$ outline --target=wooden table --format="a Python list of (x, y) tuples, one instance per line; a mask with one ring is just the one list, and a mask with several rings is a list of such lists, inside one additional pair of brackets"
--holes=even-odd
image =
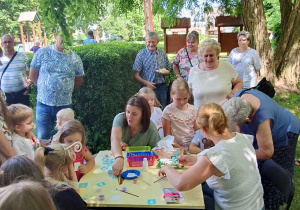
[[(204, 209), (204, 203), (201, 185), (189, 191), (181, 192), (184, 200), (177, 204), (167, 204), (164, 199), (162, 189), (165, 188), (173, 188), (166, 179), (153, 183), (155, 181), (159, 179), (158, 172), (159, 169), (156, 168), (157, 162), (155, 161), (153, 166), (148, 168), (150, 169), (146, 172), (142, 172), (142, 167), (129, 167), (127, 161), (125, 161), (124, 171), (134, 169), (141, 171), (141, 175), (136, 179), (137, 183), (133, 184), (133, 180), (125, 179), (121, 185), (119, 185), (118, 180), (110, 174), (108, 174), (108, 169), (111, 165), (114, 159), (112, 155), (111, 151), (100, 151), (95, 159), (95, 168), (81, 178), (79, 186), (86, 185), (82, 183), (88, 183), (88, 187), (80, 188), (80, 195), (87, 203), (89, 207), (119, 207), (142, 208), (171, 208), (194, 209)], [(127, 192), (140, 196), (136, 197), (116, 190), (116, 188), (121, 189), (126, 186)], [(99, 195), (104, 195), (104, 200), (99, 200)], [(123, 152), (124, 157), (126, 157), (126, 152)], [(147, 183), (151, 185), (150, 187)]]

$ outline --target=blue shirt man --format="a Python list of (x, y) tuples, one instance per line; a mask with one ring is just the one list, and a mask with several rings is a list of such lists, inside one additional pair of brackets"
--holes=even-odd
[(170, 63), (165, 52), (161, 50), (157, 49), (157, 45), (159, 42), (158, 34), (155, 32), (149, 32), (146, 36), (146, 48), (140, 51), (137, 55), (133, 66), (134, 74), (135, 79), (142, 85), (140, 86), (145, 86), (149, 87), (153, 89), (159, 102), (160, 102), (163, 107), (165, 107), (167, 103), (167, 90), (165, 82), (164, 76), (155, 71), (164, 68), (168, 70), (170, 69)]
[(61, 35), (56, 37), (56, 44), (42, 48), (35, 54), (30, 65), (31, 67), (29, 77), (37, 87), (38, 92), (37, 97), (36, 113), (37, 135), (37, 139), (50, 139), (52, 126), (56, 118), (57, 112), (64, 108), (68, 108), (71, 107), (72, 101), (72, 93), (74, 89), (79, 87), (82, 83), (84, 74), (82, 61), (77, 54), (70, 50), (67, 54), (63, 52)]
[(93, 37), (93, 31), (89, 31), (88, 34), (88, 38), (87, 39), (83, 41), (83, 45), (92, 44), (97, 44), (97, 42)]

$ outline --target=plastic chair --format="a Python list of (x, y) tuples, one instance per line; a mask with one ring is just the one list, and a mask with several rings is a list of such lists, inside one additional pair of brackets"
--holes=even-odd
[(263, 176), (273, 182), (273, 183), (284, 195), (284, 202), (287, 204), (285, 209), (288, 210), (290, 207), (291, 203), (293, 199), (295, 189), (294, 184), (291, 173), (288, 172), (288, 171), (272, 160), (266, 160), (263, 164), (260, 170), (261, 176)]

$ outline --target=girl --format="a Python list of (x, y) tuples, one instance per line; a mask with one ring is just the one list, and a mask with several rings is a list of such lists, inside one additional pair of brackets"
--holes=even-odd
[(67, 122), (71, 120), (74, 120), (75, 116), (75, 115), (74, 111), (70, 108), (64, 108), (66, 109), (61, 109), (56, 115), (57, 121), (56, 125), (55, 129), (56, 128), (58, 132), (52, 137), (53, 141), (57, 141), (60, 135), (61, 129), (63, 125)]
[(228, 119), (221, 107), (214, 103), (206, 103), (199, 108), (196, 120), (196, 124), (201, 130), (203, 135), (214, 142), (215, 146), (200, 153), (196, 156), (180, 156), (179, 160), (181, 164), (192, 166), (183, 173), (179, 173), (174, 169), (168, 166), (163, 166), (158, 174), (166, 175), (170, 183), (179, 191), (185, 191), (191, 189), (205, 181), (210, 186), (204, 185), (203, 190), (206, 209), (235, 209), (247, 209), (260, 210), (264, 208), (263, 194), (263, 190), (257, 164), (255, 152), (252, 144), (253, 136), (238, 133), (234, 133), (229, 130)]
[[(56, 184), (64, 184), (78, 190), (78, 184), (75, 171), (74, 170), (73, 163), (76, 157), (72, 147), (62, 144), (56, 143), (44, 148), (45, 147), (41, 147), (37, 149), (35, 154), (34, 161), (38, 163), (43, 170), (46, 178), (50, 182)], [(67, 171), (69, 180), (65, 177), (65, 171)], [(76, 143), (78, 144), (82, 147), (80, 143)]]
[[(155, 93), (154, 92), (151, 88), (147, 87), (144, 87), (139, 90), (138, 95), (143, 96), (148, 102), (150, 107), (151, 113), (151, 117), (149, 118), (153, 121), (157, 128), (160, 138), (163, 138), (163, 134), (162, 115), (162, 111), (159, 107), (161, 106), (159, 102), (156, 97)], [(158, 107), (154, 106), (156, 105), (160, 106)]]
[[(86, 140), (85, 137), (85, 131), (83, 126), (79, 121), (75, 120), (70, 120), (64, 124), (61, 130), (61, 133), (57, 142), (62, 143), (67, 145), (71, 145), (75, 142), (79, 142), (85, 147), (80, 151), (82, 152), (76, 152), (76, 158), (73, 164), (77, 177), (78, 181), (80, 180), (82, 176), (90, 171), (94, 168), (95, 164), (94, 158), (85, 145)], [(84, 164), (84, 159), (86, 162), (85, 166)]]
[(175, 136), (175, 143), (174, 147), (184, 149), (186, 152), (195, 134), (196, 129), (195, 122), (196, 114), (196, 110), (193, 105), (189, 104), (188, 101), (190, 96), (189, 92), (189, 88), (187, 82), (181, 78), (177, 78), (173, 83), (171, 89), (170, 96), (173, 102), (166, 107), (163, 112), (163, 116), (162, 120), (164, 133), (164, 136), (171, 135)]

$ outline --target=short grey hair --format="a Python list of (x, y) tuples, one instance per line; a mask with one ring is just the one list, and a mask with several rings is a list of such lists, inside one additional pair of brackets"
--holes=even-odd
[(206, 40), (202, 41), (199, 47), (199, 53), (201, 56), (206, 48), (211, 48), (211, 47), (215, 49), (217, 55), (218, 57), (221, 51), (221, 47), (219, 43), (213, 39), (204, 39)]
[(5, 36), (10, 36), (14, 43), (14, 37), (12, 35), (8, 34), (4, 34), (1, 39), (2, 41)]
[(250, 32), (246, 31), (242, 30), (244, 31), (240, 31), (237, 35), (237, 39), (239, 39), (240, 36), (245, 36), (249, 42), (250, 40), (251, 42), (251, 36)]
[(232, 98), (223, 104), (222, 107), (230, 122), (230, 124), (231, 126), (236, 125), (242, 125), (249, 116), (251, 114), (252, 110), (250, 103), (246, 100), (240, 97), (234, 97), (236, 98)]
[(187, 36), (186, 41), (190, 40), (194, 40), (192, 41), (199, 43), (199, 33), (197, 31), (194, 31), (190, 32)]
[(40, 42), (41, 41), (37, 40), (36, 39), (35, 44), (40, 44)]
[(148, 38), (155, 38), (156, 36), (158, 42), (159, 40), (159, 35), (155, 32), (150, 32), (146, 35), (145, 39)]

